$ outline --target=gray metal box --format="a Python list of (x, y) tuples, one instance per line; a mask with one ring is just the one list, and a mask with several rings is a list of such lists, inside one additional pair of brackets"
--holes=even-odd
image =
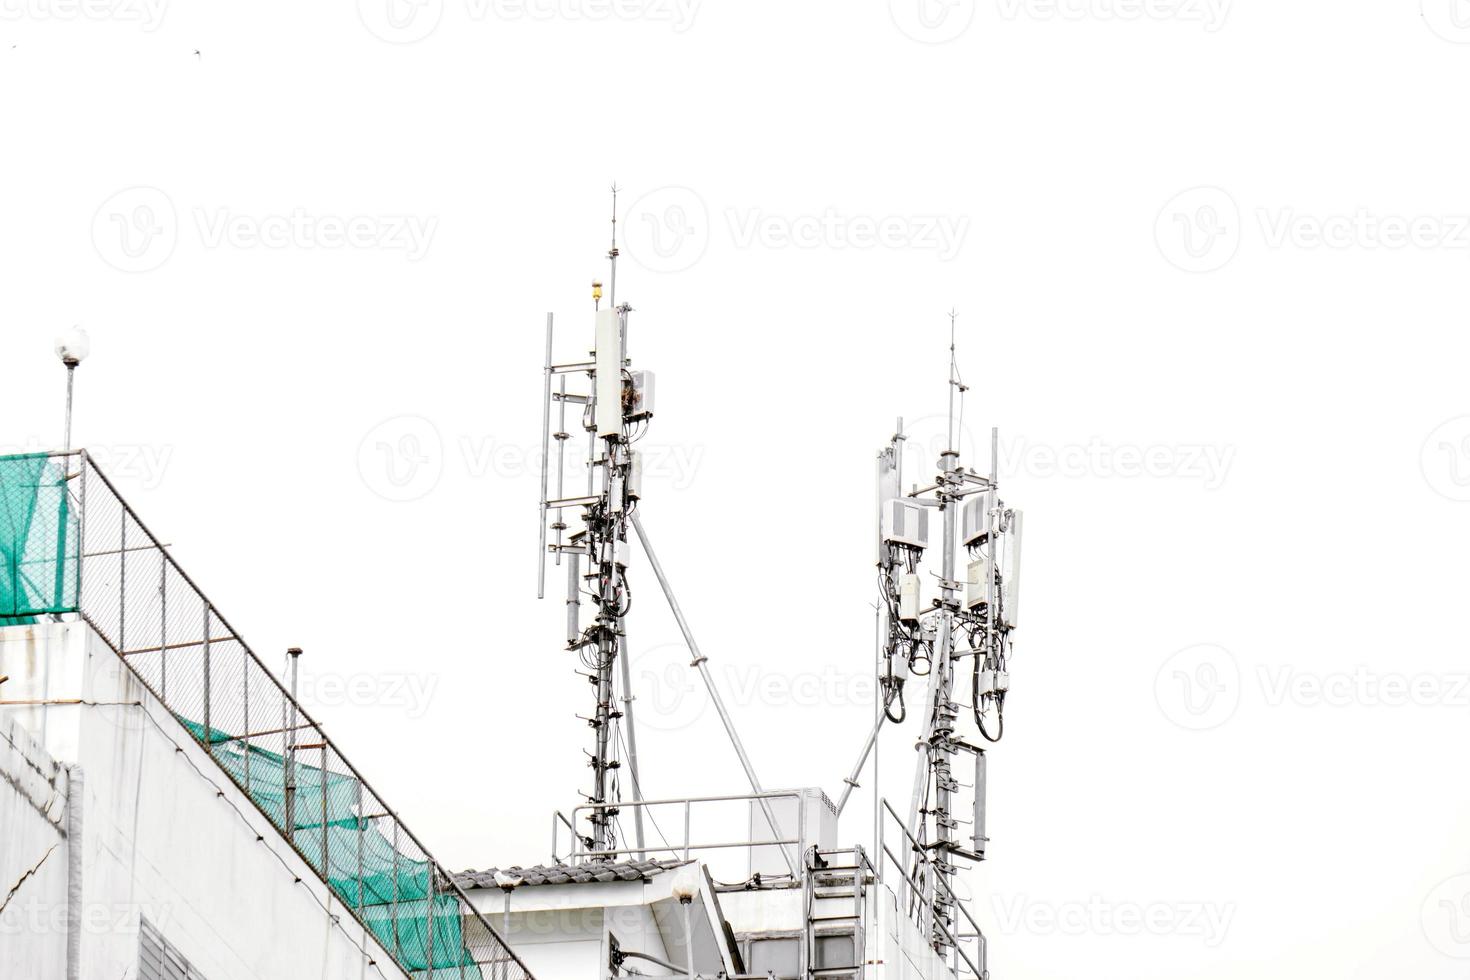
[[(759, 799), (749, 802), (749, 838), (752, 842), (801, 839), (802, 845), (787, 845), (786, 849), (794, 864), (800, 869), (800, 848), (815, 845), (821, 849), (835, 849), (837, 840), (837, 815), (835, 806), (820, 788), (806, 788), (792, 791), (799, 796), (766, 799), (778, 826), (779, 835), (772, 832)], [(768, 875), (788, 874), (790, 870), (781, 853), (781, 848), (772, 844), (756, 844), (750, 848), (750, 873)]]

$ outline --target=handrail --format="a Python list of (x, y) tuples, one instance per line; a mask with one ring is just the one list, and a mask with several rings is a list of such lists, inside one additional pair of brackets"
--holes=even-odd
[(570, 836), (574, 841), (577, 835), (575, 827), (561, 811), (557, 810), (553, 812), (552, 827), (553, 832), (552, 839), (551, 854), (552, 864), (559, 864), (562, 860), (557, 850), (559, 837), (558, 822), (566, 826)]
[[(450, 898), (457, 903), (461, 926), (458, 935), (472, 963), (468, 964), (457, 956), (460, 976), (468, 976), (465, 967), (495, 964), (497, 980), (515, 969), (520, 977), (531, 979), (529, 970), (485, 917), (479, 912), (458, 883), (326, 735), (321, 726), (260, 659), (139, 516), (84, 448), (46, 455), (80, 457), (81, 471), (66, 478), (80, 480), (79, 614), (146, 688), (183, 723), (188, 707), (169, 700), (167, 686), (168, 654), (197, 648), (202, 672), (203, 696), (201, 724), (184, 726), (236, 783), (329, 888), (337, 890), (329, 874), (333, 867), (327, 850), (331, 836), (326, 815), (329, 782), (342, 775), (358, 783), (355, 817), (350, 821), (357, 827), (359, 879), (355, 882), (355, 900), (339, 893), (342, 903), (366, 931), (374, 934), (403, 971), (411, 976), (422, 971), (406, 960), (399, 939), (400, 906), (427, 905), (427, 953), (424, 971), (437, 978), (455, 969), (436, 966), (434, 916), (439, 899)], [(319, 773), (323, 812), (321, 825), (299, 824), (294, 805), (283, 828), (250, 791), (251, 753), (266, 752), (250, 740), (280, 734), (288, 773), (304, 764), (293, 759), (308, 746), (322, 755)], [(387, 817), (391, 823), (393, 893), (391, 938), (379, 936), (365, 916), (365, 892), (362, 837), (367, 829), (380, 830), (373, 822)], [(211, 718), (211, 645), (236, 645), (243, 656), (241, 676), (245, 688), (240, 702), (246, 721), (242, 734), (234, 734), (214, 724), (218, 719)], [(144, 585), (144, 611), (154, 612), (147, 604), (150, 590), (158, 605), (158, 644), (137, 650), (127, 650), (126, 638), (139, 628), (128, 620), (129, 604), (127, 574), (135, 552), (157, 552), (159, 581)], [(427, 896), (399, 896), (399, 855), (407, 840), (425, 859), (404, 858), (413, 865), (423, 863), (428, 871)], [(203, 616), (203, 629), (197, 640), (169, 642), (167, 631), (179, 615), (169, 607), (191, 594)], [(119, 509), (119, 548), (89, 552), (87, 548), (88, 535), (100, 533), (98, 509), (114, 501)], [(272, 698), (269, 708), (289, 709), (299, 720), (269, 732), (250, 732), (250, 705)], [(118, 570), (117, 592), (89, 590), (88, 564), (102, 558), (116, 558)], [(489, 959), (477, 959), (462, 925), (472, 918), (490, 939)], [(223, 744), (244, 743), (244, 780), (215, 754)], [(297, 837), (316, 826), (320, 826), (321, 852), (313, 857)], [(157, 683), (137, 664), (146, 654), (159, 654), (162, 680)], [(88, 500), (89, 482), (95, 477), (110, 497)], [(128, 546), (129, 520), (146, 538), (144, 546)], [(250, 691), (250, 681), (261, 675), (268, 684), (265, 694)], [(174, 576), (187, 587), (182, 597), (169, 589), (169, 579)], [(294, 774), (287, 776), (288, 799), (296, 791)], [(305, 729), (315, 738), (286, 737)], [(379, 804), (367, 808), (363, 789)], [(216, 636), (215, 623), (224, 631)]]
[[(944, 890), (952, 905), (965, 919), (974, 930), (980, 962), (978, 966), (963, 950), (960, 940), (970, 938), (961, 931), (957, 933), (942, 925), (937, 926), (948, 940), (957, 957), (961, 958), (979, 980), (988, 979), (988, 940), (966, 905), (956, 895), (940, 875), (933, 873), (933, 864), (923, 846), (906, 827), (902, 819), (884, 797), (880, 803), (893, 819), (907, 840), (913, 855), (930, 871), (925, 878)], [(907, 888), (913, 889), (918, 902), (929, 909), (928, 921), (934, 922), (932, 901), (925, 896), (923, 887), (905, 869), (900, 876)], [(879, 838), (881, 850), (900, 868), (906, 868), (907, 862), (901, 860), (888, 849), (883, 825), (880, 821)]]
[[(682, 853), (683, 859), (688, 860), (694, 851), (766, 846), (781, 847), (784, 856), (788, 847), (795, 847), (798, 858), (805, 848), (807, 806), (806, 795), (800, 791), (789, 790), (752, 793), (582, 804), (574, 808), (570, 820), (558, 813), (571, 831), (572, 849), (567, 858), (571, 861), (608, 858), (624, 854), (650, 852)], [(692, 806), (698, 804), (740, 802), (762, 802), (762, 813), (770, 820), (769, 801), (777, 799), (793, 799), (797, 801), (797, 834), (795, 838), (775, 837), (769, 840), (749, 840), (696, 844), (691, 841)], [(677, 845), (665, 840), (663, 848), (647, 842), (641, 847), (606, 849), (581, 849), (582, 837), (576, 833), (575, 827), (581, 813), (600, 810), (643, 809), (659, 806), (682, 806), (684, 810), (684, 838)], [(553, 857), (556, 857), (556, 822), (553, 818)], [(773, 835), (780, 834), (773, 822), (770, 826)], [(788, 866), (792, 862), (787, 855)]]

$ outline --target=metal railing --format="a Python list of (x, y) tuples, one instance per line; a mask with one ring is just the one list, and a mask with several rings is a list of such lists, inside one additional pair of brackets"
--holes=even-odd
[[(949, 947), (949, 968), (960, 980), (988, 980), (988, 941), (965, 903), (952, 890), (942, 875), (938, 874), (926, 848), (909, 832), (902, 819), (885, 798), (880, 803), (902, 835), (895, 842), (902, 852), (896, 855), (891, 847), (887, 820), (879, 820), (878, 835), (880, 853), (875, 856), (879, 867), (878, 880), (893, 890), (887, 869), (890, 863), (895, 870), (898, 888), (894, 893), (902, 914), (917, 925), (931, 945)], [(958, 911), (963, 920), (952, 930), (942, 926), (934, 912), (934, 890), (942, 890), (948, 904)], [(973, 947), (974, 956), (966, 949), (967, 945)]]
[[(778, 846), (795, 849), (801, 874), (793, 877), (804, 890), (809, 886), (805, 857), (815, 842), (805, 839), (807, 796), (794, 790), (763, 793), (590, 804), (575, 807), (570, 817), (557, 810), (552, 817), (552, 859), (558, 863), (663, 855), (688, 860), (697, 855), (728, 852), (732, 849)], [(901, 915), (915, 926), (926, 943), (938, 950), (957, 980), (988, 980), (988, 940), (967, 906), (936, 871), (927, 849), (908, 831), (899, 815), (885, 798), (880, 806), (899, 832), (895, 834), (889, 827), (890, 820), (881, 820), (877, 828), (878, 853), (868, 857), (861, 848), (853, 849), (856, 863), (871, 875), (869, 884), (889, 889)], [(693, 820), (694, 807), (701, 804), (748, 803), (794, 798), (798, 801), (796, 837), (772, 834), (770, 838), (696, 838)], [(682, 817), (682, 836), (638, 847), (632, 845), (606, 850), (594, 849), (576, 829), (584, 815), (602, 809), (636, 809), (670, 808)], [(957, 922), (953, 930), (938, 924), (934, 912), (934, 892), (939, 889), (955, 910)], [(569, 839), (566, 853), (561, 850), (563, 827)], [(750, 806), (752, 819), (759, 812)]]
[(530, 980), (530, 973), (453, 880), (261, 660), (140, 519), (84, 450), (52, 455), (70, 458), (68, 479), (81, 517), (80, 615), (253, 802), (367, 931), (372, 933), (409, 977), (437, 980)]
[[(554, 861), (576, 863), (588, 860), (606, 860), (654, 854), (667, 854), (674, 858), (689, 860), (694, 853), (758, 847), (780, 847), (784, 851), (787, 865), (795, 871), (806, 848), (805, 832), (807, 799), (803, 793), (796, 791), (771, 791), (760, 793), (583, 804), (573, 809), (571, 819), (557, 810), (553, 816), (552, 856)], [(581, 816), (603, 810), (643, 809), (646, 814), (659, 807), (674, 808), (682, 814), (682, 838), (674, 842), (663, 839), (661, 845), (645, 841), (643, 846), (629, 846), (613, 849), (596, 849), (588, 845), (588, 840), (575, 829)], [(756, 839), (749, 835), (732, 840), (693, 841), (693, 809), (695, 805), (712, 805), (736, 803), (762, 804), (761, 820), (774, 819), (765, 808), (770, 801), (792, 799), (797, 802), (796, 837), (781, 836), (782, 830), (770, 824), (772, 836)], [(560, 829), (563, 825), (568, 829), (570, 850), (563, 858), (559, 851)], [(752, 809), (750, 813), (753, 820), (756, 811)]]

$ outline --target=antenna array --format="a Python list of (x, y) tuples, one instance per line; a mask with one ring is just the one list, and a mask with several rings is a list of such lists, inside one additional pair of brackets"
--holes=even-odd
[[(613, 241), (608, 253), (611, 288), (607, 308), (602, 306), (602, 283), (593, 281), (594, 344), (589, 361), (554, 363), (553, 354), (554, 316), (547, 314), (544, 379), (543, 450), (538, 597), (544, 597), (547, 554), (566, 567), (567, 649), (578, 653), (595, 696), (592, 714), (585, 719), (595, 734), (588, 762), (593, 771), (592, 791), (583, 794), (590, 804), (610, 804), (621, 799), (617, 783), (622, 743), (626, 743), (630, 770), (637, 799), (637, 762), (631, 715), (625, 621), (631, 594), (626, 575), (630, 550), (628, 530), (641, 494), (641, 463), (633, 446), (645, 433), (653, 413), (654, 373), (628, 370), (627, 346), (630, 305), (616, 305), (616, 191), (613, 187)], [(567, 426), (570, 405), (573, 423), (586, 433), (586, 482), (584, 495), (566, 496), (567, 446), (574, 436)], [(615, 851), (617, 807), (600, 805), (590, 812), (591, 831), (585, 842), (592, 851)], [(582, 598), (590, 598), (593, 612), (590, 624), (581, 624)], [(614, 668), (621, 668), (622, 711), (616, 703)], [(642, 808), (635, 808), (638, 845), (642, 849)], [(586, 378), (585, 392), (568, 391), (569, 381)], [(549, 496), (549, 473), (555, 467), (555, 497)], [(628, 714), (627, 738), (621, 737), (619, 722)], [(573, 532), (567, 520), (569, 510), (581, 526)], [(550, 429), (553, 405), (557, 414), (557, 430)], [(549, 451), (552, 438), (557, 443), (554, 465)]]
[[(1005, 698), (1009, 689), (1008, 661), (1018, 612), (1022, 514), (1000, 501), (997, 473), (998, 432), (992, 429), (989, 476), (964, 467), (955, 445), (955, 404), (967, 390), (958, 373), (954, 340), (955, 315), (951, 313), (948, 438), (931, 484), (902, 492), (903, 423), (878, 457), (878, 556), (882, 649), (881, 685), (885, 720), (898, 724), (906, 720), (905, 686), (912, 677), (928, 677), (909, 818), (910, 831), (932, 855), (932, 871), (950, 887), (961, 862), (985, 860), (986, 756), (984, 747), (967, 741), (959, 732), (960, 710), (970, 710), (982, 740), (996, 743), (1003, 735)], [(948, 946), (956, 928), (951, 888), (923, 882), (927, 905), (934, 910), (929, 939), (937, 947)], [(962, 788), (953, 767), (961, 752), (970, 756), (974, 765), (971, 835), (960, 837), (959, 792)], [(922, 563), (931, 546), (931, 522), (939, 525), (938, 595), (925, 602)], [(956, 701), (956, 683), (968, 659), (971, 678), (968, 706)], [(968, 555), (964, 579), (958, 575), (959, 548)], [(913, 875), (924, 875), (923, 863), (915, 860)]]
[[(906, 686), (913, 677), (928, 677), (907, 828), (924, 854), (915, 854), (908, 879), (922, 889), (930, 943), (942, 953), (958, 936), (953, 881), (962, 866), (986, 857), (986, 744), (1002, 739), (1014, 631), (1018, 625), (1022, 513), (999, 498), (997, 430), (992, 429), (988, 476), (963, 465), (955, 444), (956, 402), (962, 429), (965, 387), (957, 366), (954, 314), (950, 314), (948, 435), (931, 483), (903, 491), (903, 421), (877, 459), (880, 679), (882, 707), (835, 809), (842, 813), (885, 722), (902, 723), (907, 717)], [(547, 555), (566, 568), (566, 648), (579, 654), (595, 696), (588, 724), (594, 732), (589, 764), (593, 771), (585, 857), (644, 852), (642, 806), (634, 806), (636, 849), (618, 846), (620, 748), (626, 751), (634, 801), (641, 801), (627, 647), (629, 528), (637, 535), (743, 768), (773, 834), (782, 835), (702, 655), (647, 539), (636, 508), (642, 495), (640, 458), (634, 447), (653, 417), (654, 375), (630, 369), (627, 354), (630, 305), (616, 305), (616, 192), (614, 187), (608, 306), (602, 307), (602, 282), (593, 281), (594, 345), (588, 361), (555, 362), (553, 317), (546, 320), (538, 598), (545, 595)], [(585, 494), (567, 496), (567, 453), (577, 426), (585, 433)], [(973, 762), (970, 835), (961, 836), (961, 789), (954, 766), (962, 753)], [(968, 742), (961, 726), (962, 711), (972, 714), (978, 738)], [(957, 681), (969, 668), (968, 703), (957, 701)], [(938, 579), (937, 594), (925, 601), (924, 570)], [(938, 526), (938, 558), (926, 560), (932, 541), (931, 526)], [(583, 598), (591, 600), (592, 621), (582, 624)], [(799, 874), (796, 857), (785, 855), (793, 876)], [(587, 381), (585, 391), (568, 390), (581, 379)], [(581, 525), (573, 532), (567, 513)]]

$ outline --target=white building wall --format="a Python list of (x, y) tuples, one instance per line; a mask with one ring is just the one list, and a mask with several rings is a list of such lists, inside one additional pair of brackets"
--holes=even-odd
[(954, 972), (926, 941), (917, 924), (910, 917), (900, 913), (896, 895), (887, 886), (870, 889), (869, 896), (876, 899), (869, 907), (873, 916), (868, 935), (867, 948), (870, 962), (875, 964), (874, 977), (878, 980), (936, 980), (954, 977)]
[[(625, 965), (647, 976), (683, 975), (689, 948), (683, 909), (672, 893), (673, 872), (665, 871), (646, 881), (618, 881), (526, 886), (514, 890), (507, 905), (504, 894), (491, 889), (471, 889), (469, 900), (502, 935), (531, 972), (541, 980), (606, 977), (610, 957), (609, 937), (615, 937), (622, 951), (638, 951), (679, 967), (674, 972), (646, 959), (630, 959)], [(689, 930), (693, 935), (695, 969), (701, 976), (712, 977), (726, 970), (723, 930), (707, 882), (701, 882), (700, 892), (690, 905)]]
[(48, 973), (54, 964), (65, 962), (68, 843), (64, 831), (68, 786), (67, 771), (48, 756), (23, 728), (0, 716), (0, 903), (0, 962), (4, 976), (26, 978), (65, 975)]
[[(610, 952), (607, 938), (614, 935), (623, 948), (649, 953), (665, 960), (672, 958), (651, 906), (644, 904), (648, 890), (643, 882), (614, 882), (523, 887), (512, 895), (510, 916), (505, 916), (504, 894), (486, 890), (470, 891), (471, 901), (503, 936), (532, 973), (539, 978), (590, 978), (606, 976)], [(647, 961), (639, 961), (636, 968), (648, 975), (663, 975), (669, 972)]]
[[(137, 976), (138, 919), (145, 916), (207, 980), (405, 980), (401, 971), (247, 798), (84, 623), (0, 628), (0, 674), (11, 678), (0, 687), (0, 719), (26, 731), (64, 765), (82, 769), (82, 924), (79, 980), (129, 980)], [(62, 980), (65, 976), (66, 866), (64, 845), (47, 861), (42, 874), (19, 887), (11, 903), (37, 903), (64, 924), (60, 933), (0, 930), (0, 975), (9, 980)], [(8, 745), (0, 760), (0, 849), (4, 890), (16, 880), (11, 870), (38, 859), (65, 828), (46, 818), (16, 785), (30, 767)], [(86, 702), (80, 704), (4, 705), (23, 700)]]

